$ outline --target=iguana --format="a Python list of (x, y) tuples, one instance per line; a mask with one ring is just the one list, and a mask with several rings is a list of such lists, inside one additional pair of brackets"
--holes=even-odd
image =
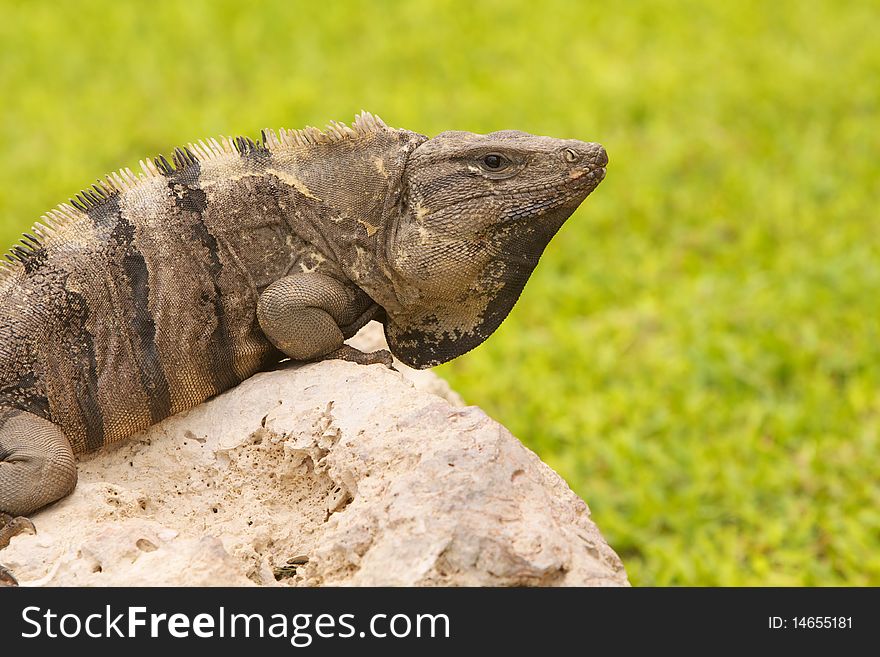
[(444, 132), (431, 139), (411, 131), (391, 128), (365, 111), (349, 126), (334, 122), (326, 129), (263, 131), (259, 142), (244, 137), (203, 140), (175, 150), (171, 163), (164, 157), (141, 161), (142, 174), (123, 168), (47, 213), (6, 257), (0, 278), (0, 549), (18, 532), (33, 528), (25, 516), (71, 493), (76, 483), (75, 455), (127, 437), (171, 415), (194, 406), (286, 358), (297, 360), (343, 358), (361, 363), (392, 362), (387, 351), (364, 354), (342, 343), (373, 318), (383, 323), (391, 353), (408, 366), (425, 368), (451, 360), (481, 344), (507, 316), (552, 236), (605, 176), (607, 157), (602, 145), (505, 131), (482, 135), (457, 131)]

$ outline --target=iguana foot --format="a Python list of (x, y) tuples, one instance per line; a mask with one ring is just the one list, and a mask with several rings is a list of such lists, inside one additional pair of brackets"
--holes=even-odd
[(13, 537), (24, 533), (31, 534), (35, 534), (36, 530), (32, 522), (27, 518), (22, 516), (14, 517), (8, 514), (0, 512), (0, 549), (5, 548)]
[(383, 349), (366, 353), (346, 344), (340, 348), (325, 355), (320, 359), (338, 359), (363, 365), (382, 364), (392, 370), (396, 371), (393, 365), (393, 358), (390, 351)]
[[(8, 514), (0, 512), (0, 549), (5, 548), (14, 536), (25, 533), (31, 534), (35, 534), (36, 530), (32, 522), (28, 519), (22, 516), (14, 517)], [(9, 570), (0, 564), (0, 587), (5, 586), (18, 586), (18, 582)]]
[(18, 582), (9, 570), (4, 567), (5, 566), (0, 565), (0, 588), (5, 586), (9, 587), (18, 586)]

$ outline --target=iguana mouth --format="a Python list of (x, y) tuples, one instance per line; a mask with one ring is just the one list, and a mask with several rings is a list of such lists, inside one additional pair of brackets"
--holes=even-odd
[(581, 169), (572, 169), (569, 174), (568, 179), (574, 189), (582, 189), (586, 192), (585, 196), (590, 194), (604, 179), (606, 175), (606, 167), (597, 167), (599, 168)]
[(605, 176), (607, 170), (603, 167), (592, 169), (578, 169), (572, 170), (568, 177), (571, 179), (577, 179), (585, 176), (590, 179), (594, 179), (598, 178), (600, 182)]

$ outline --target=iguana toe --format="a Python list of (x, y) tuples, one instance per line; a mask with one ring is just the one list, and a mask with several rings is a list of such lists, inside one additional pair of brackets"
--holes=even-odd
[(5, 548), (13, 537), (22, 534), (36, 534), (36, 529), (32, 522), (27, 518), (22, 516), (14, 517), (8, 514), (0, 512), (0, 549)]
[(343, 345), (342, 347), (322, 357), (323, 360), (330, 359), (337, 359), (364, 365), (381, 364), (393, 370), (393, 358), (390, 351), (383, 349), (370, 352), (363, 352), (349, 345)]
[(16, 579), (8, 569), (1, 565), (0, 566), (0, 587), (7, 586), (9, 587), (18, 586), (18, 582)]

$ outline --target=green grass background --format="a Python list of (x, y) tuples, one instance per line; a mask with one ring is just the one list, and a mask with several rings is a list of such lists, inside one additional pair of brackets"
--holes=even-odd
[(349, 120), (363, 107), (393, 124), (432, 135), (447, 128), (480, 131), (509, 128), (603, 142), (611, 155), (607, 178), (554, 240), (509, 320), (484, 346), (439, 370), (469, 402), (480, 405), (550, 463), (591, 506), (594, 518), (638, 585), (880, 585), (880, 361), (878, 209), (880, 205), (880, 10), (876, 2), (421, 2), (1, 2), (0, 7), (0, 238), (8, 245), (43, 212), (108, 171), (199, 137)]

